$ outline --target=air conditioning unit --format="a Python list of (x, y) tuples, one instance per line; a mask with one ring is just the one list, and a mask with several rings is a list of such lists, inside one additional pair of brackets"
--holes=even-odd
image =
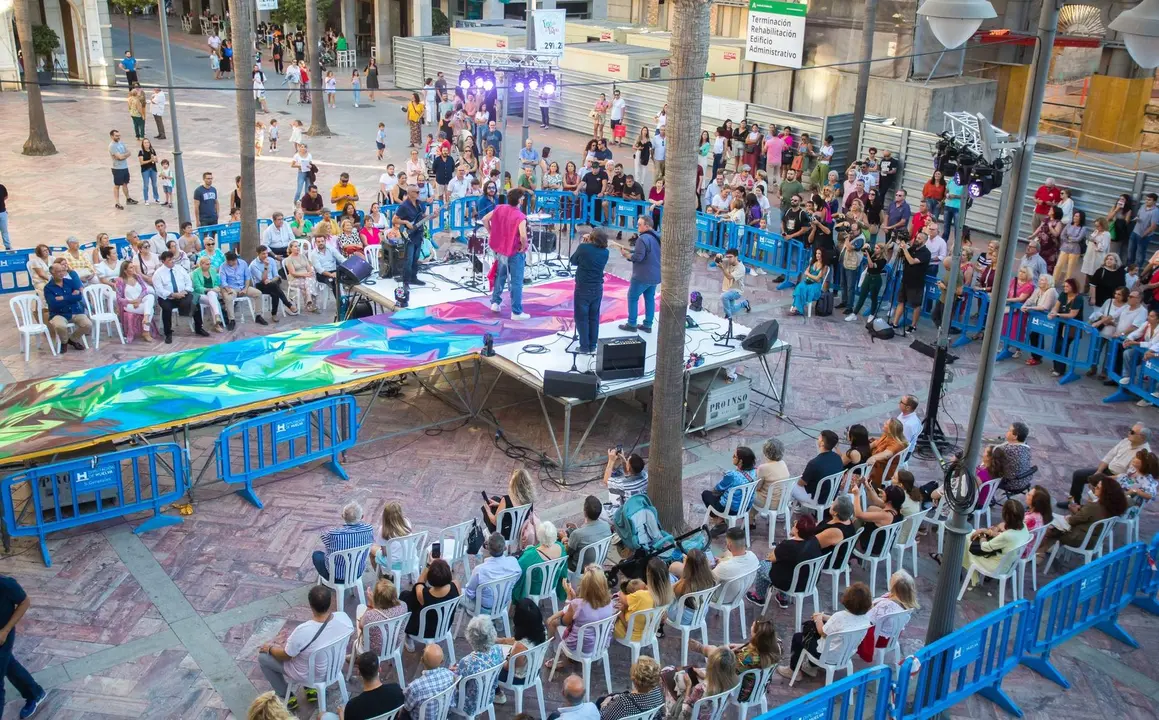
[(646, 64), (641, 66), (640, 79), (645, 80), (659, 80), (661, 77), (661, 66), (657, 65)]

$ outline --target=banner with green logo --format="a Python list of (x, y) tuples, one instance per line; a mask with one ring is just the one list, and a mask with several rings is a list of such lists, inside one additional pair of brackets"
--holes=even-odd
[(807, 2), (790, 2), (775, 0), (750, 0), (750, 6), (745, 59), (750, 62), (757, 62), (787, 67), (800, 68), (803, 62), (805, 24), (807, 8)]

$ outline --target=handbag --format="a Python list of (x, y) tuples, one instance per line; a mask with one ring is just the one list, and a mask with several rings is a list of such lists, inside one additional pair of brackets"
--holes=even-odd
[(479, 553), (484, 543), (485, 539), (484, 535), (477, 521), (473, 521), (472, 526), (467, 539), (467, 545), (466, 550), (468, 555), (475, 555)]
[(803, 156), (799, 155), (793, 158), (791, 165), (791, 169), (799, 172), (803, 167)]
[(1002, 551), (984, 551), (981, 546), (982, 541), (977, 539), (970, 542), (969, 550), (970, 554), (979, 557), (994, 557), (1000, 555)]

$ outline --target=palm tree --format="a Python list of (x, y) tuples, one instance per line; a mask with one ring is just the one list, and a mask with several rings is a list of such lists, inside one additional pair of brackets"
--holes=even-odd
[(656, 365), (652, 409), (648, 493), (657, 508), (662, 526), (675, 533), (685, 526), (682, 486), (683, 464), (685, 320), (696, 228), (696, 197), (695, 184), (704, 76), (708, 57), (710, 0), (675, 0), (672, 4), (673, 22), (671, 39), (672, 77), (668, 87), (667, 159), (666, 166), (667, 183), (663, 218), (662, 271)]
[(251, 257), (256, 254), (259, 243), (256, 202), (256, 177), (254, 135), (256, 111), (253, 89), (253, 75), (254, 45), (252, 16), (255, 6), (243, 0), (230, 0), (231, 31), (234, 50), (234, 73), (237, 111), (238, 136), (240, 159), (241, 192), (241, 214), (240, 251), (243, 257)]
[(327, 124), (324, 99), (321, 91), (323, 67), (321, 61), (320, 43), (317, 0), (306, 0), (307, 59), (310, 64), (309, 73), (311, 77), (311, 94), (312, 98), (311, 125), (307, 131), (309, 136), (330, 136), (331, 132)]
[(57, 150), (49, 137), (39, 83), (37, 79), (37, 67), (32, 38), (32, 28), (30, 18), (30, 0), (17, 0), (14, 4), (15, 17), (24, 67), (24, 85), (27, 92), (29, 121), (29, 136), (23, 147), (22, 154), (32, 156), (44, 156), (56, 154)]

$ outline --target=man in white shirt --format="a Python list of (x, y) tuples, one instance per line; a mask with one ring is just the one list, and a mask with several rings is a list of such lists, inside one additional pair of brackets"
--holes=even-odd
[(150, 98), (149, 103), (149, 109), (156, 125), (158, 133), (154, 139), (166, 139), (163, 117), (167, 106), (167, 94), (160, 88), (156, 88)]
[[(287, 678), (300, 684), (308, 680), (311, 664), (315, 662), (317, 651), (352, 634), (354, 630), (351, 620), (345, 612), (331, 612), (333, 593), (331, 589), (322, 585), (314, 585), (307, 596), (313, 618), (298, 625), (291, 633), (284, 646), (273, 644), (263, 645), (259, 650), (259, 667), (278, 697), (284, 697), (288, 688)], [(292, 711), (297, 708), (298, 700), (296, 696), (289, 699), (288, 708)]]
[(192, 315), (196, 334), (203, 337), (209, 337), (209, 333), (203, 328), (202, 315), (199, 305), (193, 303), (193, 290), (191, 277), (185, 269), (176, 265), (173, 252), (166, 250), (160, 257), (163, 266), (153, 273), (153, 284), (161, 310), (161, 316), (166, 344), (172, 344), (172, 311), (176, 309), (179, 315), (186, 316)]
[(455, 200), (465, 197), (470, 189), (472, 177), (467, 175), (465, 166), (461, 164), (455, 168), (455, 174), (449, 182), (447, 187), (451, 200)]
[(653, 160), (656, 165), (656, 178), (664, 177), (666, 166), (666, 131), (664, 127), (660, 127), (652, 139), (653, 147)]
[[(1122, 357), (1126, 360), (1123, 374), (1119, 381), (1119, 385), (1128, 385), (1135, 374), (1135, 369), (1139, 362), (1149, 360), (1157, 356), (1159, 349), (1159, 311), (1152, 310), (1148, 313), (1146, 322), (1135, 330), (1127, 335), (1123, 343)], [(1140, 400), (1138, 404), (1144, 408), (1151, 404), (1146, 400)]]
[(904, 434), (908, 443), (912, 446), (923, 429), (923, 422), (917, 415), (916, 411), (919, 405), (918, 399), (912, 395), (906, 395), (899, 399), (900, 412), (896, 419), (902, 424)]
[[(732, 527), (725, 532), (727, 552), (711, 571), (719, 584), (723, 585), (729, 582), (743, 577), (759, 569), (760, 562), (756, 555), (745, 546), (745, 531), (743, 527)], [(719, 603), (726, 604), (734, 602), (748, 588), (742, 587), (738, 583), (727, 596), (722, 593), (714, 600)]]
[(297, 170), (297, 182), (294, 200), (295, 204), (307, 192), (311, 183), (309, 173), (312, 163), (312, 156), (309, 152), (306, 144), (302, 143), (296, 150), (291, 162), (291, 166)]
[(948, 247), (945, 240), (938, 231), (938, 225), (936, 221), (932, 221), (926, 224), (926, 230), (927, 236), (926, 247), (930, 250), (931, 256), (931, 260), (929, 268), (929, 274), (936, 275), (938, 265), (944, 260), (948, 253)]
[(568, 676), (564, 683), (563, 692), (564, 701), (568, 704), (559, 708), (548, 716), (548, 720), (600, 720), (600, 709), (592, 702), (584, 702), (585, 688), (582, 677), (574, 674)]
[(1038, 280), (1041, 275), (1048, 272), (1047, 264), (1039, 253), (1039, 244), (1035, 239), (1027, 243), (1026, 251), (1019, 265), (1019, 269), (1026, 268), (1030, 270), (1031, 276), (1031, 282), (1037, 286)]
[(398, 185), (398, 180), (396, 176), (395, 166), (393, 163), (387, 165), (386, 170), (379, 178), (381, 198), (382, 202), (387, 202), (388, 194)]
[(1118, 442), (1104, 457), (1097, 468), (1082, 468), (1073, 472), (1070, 493), (1070, 500), (1065, 499), (1055, 504), (1058, 508), (1068, 510), (1070, 502), (1082, 503), (1082, 494), (1091, 475), (1102, 474), (1113, 476), (1121, 475), (1129, 469), (1132, 460), (1138, 452), (1143, 450), (1150, 451), (1149, 440), (1150, 430), (1141, 423), (1136, 423), (1131, 427), (1127, 437)]
[(623, 124), (626, 102), (621, 96), (621, 93), (619, 89), (613, 91), (613, 100), (611, 104), (610, 115), (610, 123), (613, 130), (613, 144), (618, 145), (623, 144), (620, 137), (618, 137), (614, 131), (619, 125)]
[(330, 287), (336, 299), (338, 295), (336, 275), (337, 268), (345, 259), (335, 248), (327, 244), (325, 236), (314, 236), (314, 245), (308, 253), (308, 259), (315, 272), (315, 279), (319, 284)]
[[(481, 584), (511, 575), (520, 575), (523, 571), (517, 559), (506, 554), (506, 541), (501, 533), (496, 532), (489, 534), (484, 547), (488, 556), (483, 562), (475, 568), (463, 590), (464, 597), (469, 601), (469, 605), (473, 607)], [(495, 601), (489, 589), (482, 597), (482, 607), (483, 611), (489, 611)], [(519, 534), (517, 529), (512, 532)]]
[(167, 248), (167, 244), (170, 240), (174, 240), (178, 241), (180, 247), (180, 241), (178, 235), (167, 231), (167, 225), (164, 220), (159, 219), (154, 222), (156, 233), (148, 240), (151, 250), (159, 257)]
[(212, 51), (216, 52), (221, 48), (222, 41), (216, 30), (213, 30), (208, 37), (207, 42)]
[(284, 221), (284, 214), (276, 211), (272, 216), (272, 224), (266, 227), (261, 236), (262, 243), (268, 247), (271, 253), (283, 259), (288, 255), (289, 244), (294, 240), (293, 230)]
[(714, 203), (715, 199), (721, 195), (725, 186), (724, 175), (724, 170), (717, 170), (714, 178), (705, 188), (703, 200), (703, 206), (706, 208)]

